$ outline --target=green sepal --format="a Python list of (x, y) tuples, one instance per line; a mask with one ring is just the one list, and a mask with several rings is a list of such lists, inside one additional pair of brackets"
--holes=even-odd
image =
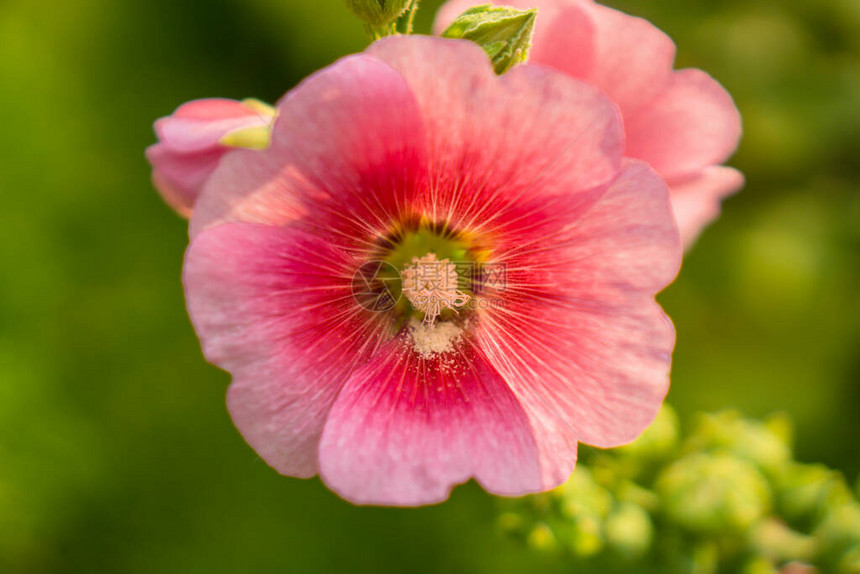
[(442, 34), (442, 37), (471, 40), (481, 46), (490, 58), (497, 74), (503, 74), (515, 65), (526, 60), (531, 43), (537, 11), (537, 9), (521, 10), (508, 7), (500, 7), (489, 5), (472, 7), (458, 16)]
[(406, 11), (413, 5), (413, 0), (346, 0), (347, 7), (357, 16), (370, 26), (371, 30), (379, 30), (386, 29), (394, 22), (406, 13)]
[(265, 126), (257, 126), (235, 130), (226, 134), (220, 138), (219, 143), (226, 146), (239, 148), (259, 150), (268, 148), (271, 140), (271, 125)]

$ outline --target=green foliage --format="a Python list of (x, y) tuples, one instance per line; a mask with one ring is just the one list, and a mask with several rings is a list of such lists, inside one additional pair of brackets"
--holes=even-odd
[(683, 457), (661, 472), (654, 486), (661, 499), (661, 510), (671, 521), (692, 532), (710, 536), (717, 536), (737, 531), (744, 531), (763, 517), (770, 507), (770, 489), (760, 471), (752, 464), (734, 455), (725, 453), (713, 454), (695, 453)]
[(534, 550), (555, 553), (581, 565), (596, 564), (605, 571), (622, 569), (636, 559), (637, 567), (668, 573), (701, 574), (738, 571), (767, 573), (792, 563), (808, 563), (814, 572), (854, 573), (860, 541), (860, 506), (838, 472), (795, 462), (788, 442), (784, 415), (760, 422), (729, 412), (701, 416), (691, 433), (681, 442), (657, 439), (678, 436), (677, 417), (667, 404), (650, 429), (631, 445), (610, 451), (585, 450), (570, 480), (550, 493), (502, 503), (505, 509), (499, 524), (504, 531), (524, 539)]

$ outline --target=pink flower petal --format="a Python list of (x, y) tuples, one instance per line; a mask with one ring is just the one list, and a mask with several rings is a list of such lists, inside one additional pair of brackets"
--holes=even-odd
[[(702, 169), (725, 161), (736, 148), (741, 132), (740, 117), (730, 96), (719, 84), (702, 72), (695, 70), (672, 71), (675, 48), (670, 38), (646, 20), (628, 15), (588, 0), (506, 0), (497, 3), (521, 8), (539, 8), (529, 62), (548, 66), (590, 83), (605, 91), (619, 106), (624, 116), (627, 133), (626, 156), (646, 160), (668, 181), (695, 178)], [(696, 199), (691, 192), (677, 201), (699, 206), (694, 209), (682, 204), (675, 209), (686, 246), (690, 245), (701, 230), (719, 211), (714, 203), (716, 188), (729, 186), (715, 183), (699, 187), (706, 196)], [(435, 29), (440, 32), (458, 15), (474, 3), (469, 0), (451, 0), (443, 5), (437, 16)]]
[[(675, 53), (675, 45), (667, 35), (646, 20), (592, 2), (581, 2), (576, 5), (591, 17), (594, 28), (594, 60), (588, 76), (578, 76), (601, 88), (618, 104), (626, 118), (662, 91), (672, 76)], [(577, 68), (576, 62), (557, 69), (573, 74)], [(562, 17), (575, 21), (572, 16), (565, 15), (573, 11), (569, 8), (562, 13)], [(559, 33), (564, 33), (563, 24), (554, 28)]]
[[(281, 101), (271, 147), (261, 152), (232, 151), (223, 158), (195, 207), (185, 273), (188, 308), (209, 360), (234, 374), (227, 404), (241, 433), (269, 464), (285, 474), (309, 476), (318, 471), (334, 490), (356, 502), (414, 505), (444, 500), (453, 486), (473, 476), (492, 493), (521, 494), (555, 486), (567, 477), (575, 462), (577, 440), (605, 446), (629, 440), (647, 426), (665, 393), (674, 331), (653, 298), (674, 276), (681, 256), (664, 181), (638, 161), (622, 166), (623, 137), (619, 109), (597, 89), (545, 68), (523, 65), (498, 78), (484, 53), (470, 42), (414, 37), (381, 40), (365, 55), (347, 58), (308, 79)], [(506, 307), (474, 313), (456, 352), (431, 360), (415, 353), (406, 331), (391, 339), (393, 323), (358, 306), (351, 293), (353, 274), (367, 256), (369, 243), (413, 215), (447, 223), (485, 241), (492, 259), (508, 264), (510, 287), (499, 294)]]
[(195, 203), (200, 189), (217, 166), (224, 154), (223, 150), (216, 149), (187, 154), (176, 154), (163, 141), (148, 147), (146, 151), (146, 157), (153, 166), (153, 179), (166, 201), (178, 211), (186, 211), (190, 213)]
[[(509, 231), (497, 258), (507, 265), (506, 305), (482, 319), (477, 332), (477, 343), (535, 419), (549, 421), (547, 427), (566, 428), (567, 438), (606, 448), (629, 442), (645, 429), (656, 414), (668, 388), (669, 360), (674, 343), (674, 329), (654, 300), (654, 295), (674, 278), (681, 260), (680, 240), (671, 215), (666, 184), (642, 162), (632, 162), (591, 208), (583, 211), (581, 202), (565, 205), (574, 196), (545, 204), (545, 221), (515, 233)], [(545, 441), (558, 438), (538, 436), (543, 461), (554, 456)], [(540, 207), (522, 206), (529, 211)]]
[(362, 504), (392, 504), (408, 506), (440, 502), (446, 499), (452, 487), (473, 477), (489, 492), (505, 495), (520, 495), (541, 489), (540, 471), (529, 421), (513, 394), (499, 377), (473, 349), (466, 348), (453, 358), (425, 359), (413, 352), (402, 335), (391, 342), (369, 363), (355, 372), (342, 391), (330, 413), (320, 444), (321, 475), (326, 484), (345, 498)]
[(180, 119), (208, 121), (233, 118), (248, 117), (259, 115), (241, 101), (223, 98), (204, 98), (185, 103), (177, 108), (172, 116)]
[(184, 280), (189, 313), (208, 360), (234, 375), (227, 402), (234, 422), (246, 440), (272, 467), (285, 474), (307, 477), (317, 473), (317, 445), (325, 417), (337, 393), (355, 366), (367, 360), (382, 336), (380, 323), (368, 320), (368, 313), (356, 305), (351, 293), (351, 281), (355, 265), (351, 257), (324, 238), (298, 229), (249, 224), (225, 224), (199, 234), (191, 243), (185, 259)]
[[(429, 38), (387, 38), (371, 46), (369, 54), (390, 63), (402, 77), (384, 63), (365, 56), (349, 57), (308, 79), (281, 102), (270, 149), (261, 153), (237, 151), (225, 157), (197, 206), (191, 224), (192, 233), (218, 222), (240, 220), (279, 224), (300, 218), (326, 204), (332, 205), (325, 224), (336, 225), (344, 208), (355, 214), (354, 223), (371, 228), (387, 227), (419, 189), (425, 188), (428, 162), (431, 192), (414, 201), (414, 207), (435, 218), (461, 217), (453, 222), (463, 224), (484, 218), (495, 200), (514, 201), (527, 194), (560, 192), (553, 184), (564, 173), (564, 189), (592, 188), (613, 178), (620, 164), (624, 140), (617, 108), (596, 89), (540, 68), (523, 66), (499, 79), (482, 50), (470, 42)], [(419, 115), (413, 106), (416, 99), (422, 111)]]
[(170, 181), (160, 175), (157, 170), (153, 170), (152, 177), (153, 186), (158, 190), (163, 200), (178, 214), (185, 219), (189, 218), (193, 210), (194, 197), (176, 186)]
[(393, 37), (378, 41), (368, 49), (368, 53), (389, 63), (405, 77), (421, 107), (429, 142), (431, 193), (421, 206), (425, 212), (443, 217), (455, 214), (468, 222), (469, 218), (480, 221), (501, 202), (518, 200), (526, 196), (561, 192), (558, 183), (566, 190), (577, 190), (597, 186), (613, 178), (619, 168), (624, 144), (619, 112), (615, 106), (595, 88), (540, 67), (520, 66), (501, 77), (496, 76), (485, 53), (472, 42), (424, 37)]
[[(579, 6), (562, 4), (557, 6), (555, 2), (545, 2), (539, 7), (533, 43), (529, 56), (530, 63), (548, 66), (568, 74), (575, 78), (588, 79), (594, 68), (594, 62), (596, 53), (595, 26), (587, 11)], [(520, 2), (524, 5), (529, 2)]]
[(182, 105), (171, 115), (155, 122), (155, 129), (159, 139), (176, 152), (187, 153), (202, 151), (217, 145), (225, 134), (238, 129), (268, 125), (273, 119), (262, 116), (256, 111), (239, 101), (219, 98), (209, 98), (192, 101)]
[(744, 185), (744, 177), (740, 172), (732, 168), (719, 166), (711, 166), (692, 177), (670, 182), (673, 209), (678, 222), (682, 240), (685, 246), (689, 247), (694, 243), (702, 229), (719, 216), (722, 200), (738, 191)]
[(304, 216), (311, 210), (318, 212), (328, 209), (334, 220), (343, 221), (344, 203), (349, 202), (352, 224), (367, 229), (369, 224), (389, 221), (393, 215), (425, 180), (425, 135), (413, 95), (401, 76), (384, 63), (365, 54), (345, 58), (306, 79), (280, 101), (270, 147), (261, 151), (238, 150), (226, 156), (206, 186), (191, 221), (191, 237), (201, 230), (224, 221), (245, 221), (282, 225)]
[(741, 121), (739, 113), (730, 96), (721, 85), (701, 70), (688, 69), (676, 72), (666, 90), (657, 98), (634, 115), (625, 119), (628, 140), (627, 155), (646, 161), (667, 179), (694, 173), (707, 166), (722, 163), (736, 150), (741, 133)]
[[(548, 66), (597, 86), (608, 94), (619, 106), (625, 115), (630, 114), (661, 91), (671, 77), (676, 47), (671, 39), (646, 20), (585, 0), (506, 0), (494, 3), (523, 9), (538, 8), (538, 14), (529, 63)], [(468, 0), (455, 0), (444, 5), (437, 15), (435, 28), (441, 32), (455, 17), (474, 4)]]

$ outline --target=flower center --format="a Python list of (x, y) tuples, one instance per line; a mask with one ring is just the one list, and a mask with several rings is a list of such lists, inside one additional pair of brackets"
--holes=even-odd
[(455, 313), (470, 300), (471, 296), (459, 288), (460, 278), (458, 274), (456, 265), (448, 259), (438, 259), (433, 251), (421, 257), (413, 257), (411, 263), (404, 268), (401, 274), (402, 292), (416, 310), (424, 314), (423, 322), (432, 326), (444, 309), (449, 309)]
[(482, 252), (475, 249), (475, 242), (443, 225), (420, 220), (405, 222), (379, 240), (379, 251), (370, 257), (383, 263), (383, 268), (377, 278), (389, 287), (391, 304), (390, 309), (397, 329), (405, 327), (413, 318), (428, 326), (455, 319), (473, 296), (475, 265)]
[(451, 353), (472, 323), (471, 311), (478, 309), (481, 270), (489, 253), (488, 245), (478, 237), (464, 231), (452, 229), (446, 222), (433, 222), (422, 216), (407, 217), (392, 226), (388, 233), (377, 238), (373, 249), (353, 279), (353, 296), (360, 305), (369, 311), (380, 313), (383, 320), (390, 321), (391, 335), (405, 331), (415, 351), (424, 358), (440, 357)]

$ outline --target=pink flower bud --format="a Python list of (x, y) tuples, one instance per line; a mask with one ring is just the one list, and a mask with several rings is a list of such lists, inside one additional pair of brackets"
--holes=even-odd
[[(155, 131), (159, 141), (146, 149), (146, 157), (153, 167), (152, 180), (166, 202), (182, 216), (188, 217), (205, 183), (218, 165), (223, 155), (233, 147), (266, 148), (275, 113), (273, 108), (256, 100), (239, 101), (219, 98), (207, 98), (184, 103), (171, 115), (155, 121)], [(248, 137), (229, 137), (244, 134)]]

